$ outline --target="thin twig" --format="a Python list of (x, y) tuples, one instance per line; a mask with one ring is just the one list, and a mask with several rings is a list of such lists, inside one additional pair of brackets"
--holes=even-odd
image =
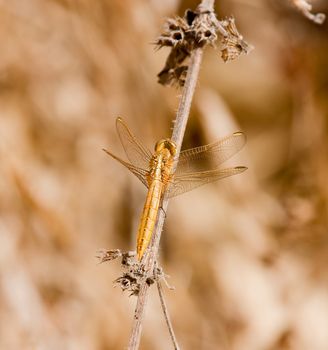
[(168, 311), (168, 310), (163, 293), (162, 287), (160, 281), (157, 281), (157, 287), (161, 304), (163, 311), (165, 319), (170, 335), (175, 350), (180, 350), (180, 348), (177, 342), (173, 328)]
[(175, 122), (171, 139), (176, 143), (177, 149), (177, 159), (180, 152), (185, 131), (189, 115), (192, 100), (195, 89), (202, 57), (203, 50), (199, 48), (193, 51), (190, 64), (187, 75), (184, 89), (181, 98)]
[(314, 14), (310, 11), (312, 11), (312, 5), (307, 1), (309, 0), (292, 0), (292, 2), (297, 9), (301, 12), (302, 12), (304, 16), (315, 23), (320, 25), (323, 24), (326, 18), (326, 16), (324, 13), (320, 13)]
[[(189, 66), (185, 84), (180, 101), (172, 134), (172, 140), (176, 143), (177, 149), (177, 159), (179, 156), (185, 131), (189, 115), (191, 104), (197, 81), (202, 57), (203, 49), (199, 48), (192, 52), (190, 66)], [(158, 253), (159, 245), (165, 219), (165, 214), (167, 210), (169, 199), (164, 195), (162, 206), (163, 210), (159, 213), (156, 227), (151, 244), (151, 250), (150, 254), (151, 260), (155, 261)]]
[[(202, 48), (198, 48), (191, 53), (191, 59), (181, 97), (172, 134), (172, 140), (177, 144), (177, 152), (176, 156), (178, 159), (179, 156), (186, 127), (193, 97), (198, 77), (202, 56), (203, 50)], [(138, 297), (137, 304), (134, 315), (132, 330), (128, 347), (129, 350), (137, 350), (139, 347), (142, 329), (142, 323), (148, 298), (148, 293), (149, 285), (145, 282), (141, 287)], [(163, 210), (160, 211), (158, 217), (155, 231), (149, 249), (149, 254), (146, 254), (144, 261), (146, 270), (153, 274), (155, 264), (158, 254), (159, 244), (163, 227), (169, 199), (164, 195), (162, 206)], [(202, 12), (213, 11), (214, 4), (214, 0), (203, 0), (199, 6)]]
[[(172, 138), (177, 143), (177, 155), (179, 155), (186, 126), (189, 114), (192, 98), (195, 88), (200, 66), (202, 55), (202, 49), (197, 49), (192, 53), (190, 67), (189, 65), (187, 76), (182, 95), (173, 131)], [(131, 350), (137, 350), (139, 346), (142, 328), (142, 323), (148, 296), (148, 290), (149, 286), (145, 283), (141, 286), (138, 298), (134, 318), (133, 326), (128, 349)], [(155, 231), (149, 249), (149, 253), (146, 257), (145, 265), (147, 270), (152, 272), (154, 270), (154, 266), (158, 253), (160, 239), (165, 219), (165, 212), (167, 211), (168, 203), (168, 198), (164, 196), (162, 206), (163, 210), (159, 212)]]

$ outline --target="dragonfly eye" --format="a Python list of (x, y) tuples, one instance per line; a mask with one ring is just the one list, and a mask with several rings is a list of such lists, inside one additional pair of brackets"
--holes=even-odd
[(172, 140), (168, 139), (165, 140), (165, 145), (166, 147), (170, 152), (172, 156), (175, 156), (176, 152), (176, 145)]
[(154, 147), (156, 152), (161, 151), (165, 148), (165, 140), (158, 140), (160, 141), (156, 142), (155, 147)]
[(158, 141), (155, 146), (155, 150), (156, 152), (161, 151), (164, 149), (167, 149), (173, 157), (176, 153), (176, 146), (174, 142), (172, 140), (168, 139), (163, 139), (159, 141)]

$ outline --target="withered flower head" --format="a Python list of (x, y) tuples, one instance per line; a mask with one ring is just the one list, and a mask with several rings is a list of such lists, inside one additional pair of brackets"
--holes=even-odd
[(237, 58), (242, 54), (248, 54), (254, 47), (250, 45), (244, 40), (242, 35), (238, 31), (236, 27), (234, 18), (231, 17), (226, 20), (221, 22), (222, 26), (223, 26), (227, 33), (222, 39), (221, 57), (225, 62), (229, 60), (233, 60)]
[(252, 48), (243, 38), (239, 33), (232, 17), (222, 21), (217, 20), (215, 13), (212, 11), (204, 10), (201, 6), (195, 11), (187, 10), (183, 18), (177, 17), (167, 20), (162, 33), (155, 42), (156, 47), (159, 49), (165, 46), (172, 47), (168, 56), (164, 67), (158, 75), (158, 82), (163, 85), (171, 85), (184, 86), (188, 66), (184, 62), (191, 54), (193, 50), (209, 45), (215, 46), (218, 34), (222, 36), (222, 42), (223, 46), (221, 50), (223, 60), (226, 61), (235, 59), (243, 53), (249, 53)]

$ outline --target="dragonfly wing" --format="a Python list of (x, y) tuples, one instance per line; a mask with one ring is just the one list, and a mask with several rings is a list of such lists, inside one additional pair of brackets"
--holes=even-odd
[(148, 183), (147, 178), (149, 174), (150, 173), (146, 170), (141, 168), (136, 167), (136, 166), (125, 161), (114, 155), (114, 154), (107, 150), (103, 149), (106, 153), (119, 162), (124, 166), (130, 170), (148, 189)]
[(246, 141), (246, 137), (244, 133), (240, 132), (236, 132), (216, 142), (206, 145), (182, 151), (179, 157), (176, 170), (176, 174), (179, 175), (184, 173), (199, 172), (208, 169), (215, 169), (222, 163), (238, 152), (244, 145)]
[(149, 163), (152, 156), (151, 152), (147, 148), (143, 146), (141, 142), (134, 136), (125, 123), (122, 118), (116, 118), (116, 128), (127, 157), (132, 164), (139, 168), (147, 169), (149, 167)]
[(182, 175), (175, 175), (167, 190), (167, 194), (166, 194), (168, 198), (174, 197), (184, 193), (192, 190), (203, 185), (240, 173), (246, 170), (248, 167), (241, 166), (237, 166), (237, 167), (198, 172), (190, 173), (186, 173)]

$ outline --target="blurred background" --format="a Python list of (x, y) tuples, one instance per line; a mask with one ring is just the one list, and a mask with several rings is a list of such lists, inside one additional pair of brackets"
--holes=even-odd
[[(197, 6), (197, 1), (126, 0), (78, 0), (0, 0), (0, 345), (0, 349), (89, 350), (123, 349), (127, 346), (136, 299), (113, 287), (112, 281), (122, 273), (119, 262), (98, 265), (94, 256), (99, 248), (134, 249), (136, 232), (146, 192), (136, 178), (102, 151), (106, 147), (124, 159), (123, 151), (115, 130), (115, 117), (122, 116), (137, 136), (151, 149), (158, 138), (169, 137), (180, 93), (179, 89), (159, 86), (156, 75), (164, 65), (168, 50), (155, 51), (151, 44), (159, 34), (166, 18)], [(169, 207), (160, 252), (161, 263), (176, 291), (164, 289), (180, 347), (184, 349), (211, 350), (328, 350), (328, 238), (327, 234), (328, 168), (327, 126), (328, 108), (328, 25), (319, 26), (309, 21), (286, 0), (216, 0), (218, 19), (233, 15), (240, 33), (256, 48), (248, 55), (224, 64), (218, 49), (206, 48), (190, 118), (185, 137), (184, 148), (209, 143), (237, 130), (243, 130), (248, 136), (247, 146), (228, 164), (249, 166), (245, 173), (199, 189), (172, 200)], [(154, 287), (148, 304), (141, 349), (172, 349), (156, 292)], [(312, 1), (314, 12), (328, 12), (328, 3), (323, 1)]]

